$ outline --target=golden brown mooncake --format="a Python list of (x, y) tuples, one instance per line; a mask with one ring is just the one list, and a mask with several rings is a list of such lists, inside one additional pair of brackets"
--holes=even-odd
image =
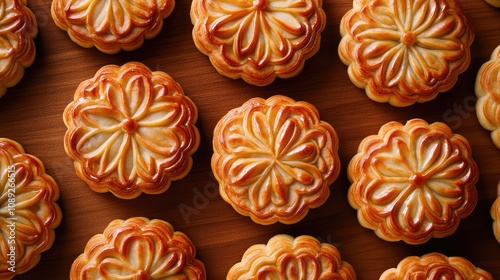
[(380, 276), (379, 280), (416, 279), (445, 279), (456, 280), (460, 279), (493, 280), (492, 275), (486, 271), (473, 265), (471, 262), (464, 258), (456, 256), (448, 257), (439, 253), (434, 252), (421, 256), (423, 257), (413, 256), (407, 257), (400, 261), (397, 268), (392, 268), (387, 270)]
[(488, 3), (493, 6), (497, 8), (500, 8), (500, 0), (484, 0)]
[(233, 79), (241, 78), (248, 83), (258, 86), (264, 86), (272, 83), (277, 78), (290, 78), (299, 74), (302, 70), (306, 60), (314, 55), (320, 48), (320, 36), (326, 24), (326, 15), (322, 8), (322, 0), (293, 0), (289, 1), (273, 0), (243, 0), (239, 1), (225, 0), (193, 0), (191, 8), (191, 20), (194, 26), (192, 34), (195, 45), (204, 54), (208, 56), (212, 64), (220, 74)]
[(192, 155), (198, 148), (200, 141), (199, 132), (195, 125), (198, 113), (195, 105), (183, 92), (182, 87), (166, 73), (159, 71), (151, 72), (144, 64), (137, 62), (129, 62), (120, 67), (115, 65), (108, 65), (101, 68), (93, 78), (81, 82), (74, 95), (74, 99), (64, 110), (64, 122), (67, 128), (64, 141), (66, 153), (73, 159), (77, 175), (89, 185), (96, 192), (112, 192), (115, 196), (126, 199), (135, 198), (142, 193), (157, 194), (167, 190), (171, 182), (185, 177), (192, 167)]
[(491, 132), (491, 137), (495, 145), (500, 149), (500, 76), (499, 78), (500, 70), (500, 45), (492, 52), (490, 60), (484, 63), (480, 68), (476, 76), (475, 93), (477, 97), (476, 108), (476, 113), (480, 123), (483, 127)]
[(71, 267), (70, 274), (70, 280), (87, 279), (173, 279), (202, 280), (206, 279), (205, 265), (196, 258), (196, 247), (184, 233), (174, 230), (170, 223), (156, 219), (151, 220), (141, 217), (134, 217), (126, 220), (117, 219), (110, 222), (102, 234), (96, 234), (87, 242), (84, 252), (75, 259)]
[(0, 37), (0, 97), (6, 93), (7, 89), (18, 84), (24, 75), (25, 69), (33, 64), (36, 54), (36, 50), (34, 41), (38, 32), (38, 28), (35, 16), (27, 6), (27, 0), (0, 0), (0, 30), (2, 30)]
[(42, 162), (34, 156), (26, 153), (20, 144), (10, 139), (0, 138), (0, 186), (2, 186), (2, 193), (0, 197), (0, 214), (2, 221), (2, 227), (0, 243), (0, 279), (10, 279), (31, 269), (39, 262), (42, 253), (51, 248), (55, 238), (55, 230), (60, 224), (62, 217), (62, 212), (56, 202), (59, 197), (59, 190), (58, 186), (52, 177), (46, 173)]
[(447, 91), (455, 85), (458, 75), (467, 69), (471, 60), (470, 47), (474, 38), (474, 31), (462, 10), (457, 0), (353, 0), (353, 8), (346, 13), (341, 20), (340, 27), (341, 40), (338, 50), (340, 58), (348, 67), (349, 78), (358, 87), (364, 89), (369, 98), (378, 102), (387, 102), (394, 106), (401, 107), (432, 100), (441, 92)]
[(360, 143), (357, 153), (351, 160), (348, 166), (348, 177), (352, 184), (348, 191), (348, 199), (351, 206), (357, 210), (358, 220), (363, 227), (374, 230), (377, 236), (388, 241), (403, 241), (409, 244), (421, 244), (433, 237), (438, 238), (448, 236), (455, 232), (461, 219), (467, 217), (474, 209), (478, 200), (475, 185), (479, 178), (479, 169), (473, 158), (470, 145), (464, 137), (454, 133), (446, 124), (439, 122), (430, 124), (420, 119), (411, 119), (405, 125), (392, 121), (382, 126), (377, 135), (368, 136)]
[(494, 202), (491, 208), (491, 216), (493, 220), (493, 232), (498, 242), (500, 243), (500, 181), (497, 188), (498, 192), (498, 196), (496, 200)]
[(269, 279), (283, 280), (290, 279), (306, 279), (310, 280), (327, 279), (350, 280), (356, 279), (356, 275), (352, 266), (347, 262), (342, 260), (339, 252), (335, 246), (325, 243), (321, 243), (316, 239), (310, 236), (304, 235), (294, 238), (290, 235), (280, 234), (271, 238), (267, 244), (259, 244), (253, 245), (246, 250), (240, 262), (234, 265), (229, 271), (226, 278), (228, 280), (246, 280)]
[(338, 155), (338, 137), (333, 127), (326, 122), (320, 120), (318, 110), (311, 104), (303, 101), (297, 102), (287, 96), (277, 95), (266, 100), (259, 98), (253, 98), (244, 103), (241, 107), (233, 109), (220, 119), (214, 130), (213, 146), (214, 152), (211, 163), (211, 167), (218, 182), (221, 196), (227, 202), (240, 214), (248, 216), (255, 222), (261, 224), (271, 224), (277, 222), (293, 224), (305, 217), (310, 208), (316, 208), (323, 204), (329, 196), (329, 187), (336, 179), (340, 170), (340, 163)]
[(72, 41), (83, 47), (88, 48), (95, 46), (99, 50), (104, 53), (113, 54), (122, 50), (129, 51), (137, 49), (141, 47), (145, 39), (150, 39), (156, 36), (162, 30), (163, 24), (163, 20), (171, 14), (175, 5), (175, 0), (154, 0), (150, 1), (142, 0), (129, 1), (115, 0), (53, 0), (51, 6), (51, 14), (54, 21), (57, 26), (68, 33)]

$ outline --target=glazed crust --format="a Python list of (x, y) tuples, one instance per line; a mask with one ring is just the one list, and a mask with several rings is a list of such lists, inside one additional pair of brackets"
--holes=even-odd
[(490, 60), (484, 63), (479, 70), (477, 74), (475, 86), (475, 92), (477, 97), (476, 108), (476, 113), (480, 123), (483, 127), (491, 132), (491, 137), (496, 147), (500, 149), (500, 68), (500, 45), (492, 52)]
[(191, 19), (194, 26), (192, 35), (196, 47), (204, 54), (208, 56), (212, 64), (220, 74), (235, 79), (241, 78), (251, 84), (258, 86), (264, 86), (273, 82), (276, 77), (283, 78), (289, 78), (301, 73), (306, 59), (311, 58), (320, 48), (320, 36), (326, 24), (326, 16), (322, 8), (322, 0), (294, 0), (290, 1), (276, 0), (245, 0), (241, 1), (219, 0), (214, 1), (206, 0), (193, 0), (191, 8)]
[(296, 223), (306, 215), (309, 209), (318, 207), (324, 203), (330, 194), (329, 187), (339, 175), (340, 163), (338, 155), (338, 137), (332, 126), (319, 119), (319, 114), (314, 106), (306, 102), (297, 102), (285, 96), (277, 95), (266, 100), (259, 98), (252, 98), (239, 107), (228, 112), (217, 124), (214, 130), (213, 148), (214, 152), (211, 163), (214, 174), (219, 183), (221, 196), (240, 214), (251, 217), (254, 222), (261, 224), (269, 224), (277, 222), (288, 224)]
[(72, 41), (85, 48), (95, 47), (104, 53), (113, 54), (122, 50), (129, 51), (137, 49), (141, 47), (145, 39), (150, 39), (154, 37), (162, 30), (163, 24), (163, 20), (171, 14), (174, 8), (175, 4), (174, 0), (157, 0), (153, 1), (139, 0), (132, 1), (114, 0), (53, 0), (51, 6), (51, 14), (54, 21), (57, 26), (68, 33)]
[(498, 192), (498, 196), (491, 208), (491, 216), (493, 220), (493, 232), (498, 242), (500, 243), (500, 181), (497, 188)]
[(151, 220), (141, 217), (134, 217), (126, 220), (114, 220), (106, 228), (103, 233), (93, 236), (88, 242), (83, 253), (76, 258), (71, 266), (70, 275), (70, 280), (99, 279), (173, 279), (202, 280), (206, 279), (205, 265), (196, 258), (196, 248), (189, 238), (183, 232), (175, 231), (170, 223), (157, 219)]
[(1, 54), (0, 59), (0, 97), (4, 95), (9, 87), (12, 87), (19, 83), (25, 73), (25, 69), (32, 65), (36, 55), (36, 50), (34, 40), (37, 35), (38, 29), (35, 17), (31, 10), (27, 6), (27, 0), (0, 0), (0, 28), (1, 32), (0, 41), (0, 50)]
[(352, 183), (348, 192), (349, 204), (358, 211), (358, 219), (361, 225), (374, 231), (381, 238), (388, 241), (403, 241), (410, 244), (423, 244), (432, 237), (438, 238), (448, 236), (455, 232), (461, 219), (467, 217), (474, 209), (478, 200), (475, 185), (479, 177), (478, 167), (473, 159), (469, 143), (463, 136), (453, 133), (446, 124), (438, 122), (430, 124), (420, 119), (411, 119), (404, 125), (397, 122), (390, 122), (382, 126), (377, 135), (368, 136), (360, 143), (357, 154), (351, 159), (348, 168), (348, 178)]
[[(3, 188), (0, 198), (1, 219), (4, 226), (0, 243), (0, 279), (10, 279), (16, 275), (26, 272), (35, 266), (40, 261), (41, 253), (48, 250), (52, 245), (55, 239), (55, 230), (59, 225), (63, 214), (56, 201), (59, 197), (59, 189), (54, 179), (45, 172), (44, 166), (38, 158), (26, 153), (20, 143), (4, 138), (0, 138), (0, 184)], [(9, 270), (11, 260), (9, 254), (15, 253), (15, 273)]]
[(256, 244), (247, 249), (240, 262), (234, 265), (229, 271), (226, 278), (228, 280), (240, 280), (275, 279), (279, 280), (294, 279), (307, 279), (311, 280), (324, 279), (353, 280), (357, 278), (352, 266), (347, 262), (342, 260), (339, 252), (334, 246), (326, 243), (321, 243), (316, 239), (310, 236), (304, 235), (294, 238), (288, 235), (280, 234), (271, 238), (267, 244)]
[(68, 129), (65, 135), (65, 151), (75, 162), (76, 174), (96, 192), (112, 192), (115, 196), (126, 199), (134, 198), (142, 193), (157, 194), (166, 191), (172, 181), (185, 177), (192, 167), (192, 155), (198, 148), (200, 141), (198, 129), (194, 125), (197, 119), (197, 109), (193, 102), (184, 94), (182, 88), (167, 74), (160, 71), (152, 72), (143, 64), (136, 62), (129, 62), (122, 66), (108, 65), (101, 68), (93, 78), (83, 81), (76, 90), (73, 101), (64, 110), (64, 122)]
[(492, 275), (488, 272), (474, 266), (471, 262), (464, 258), (460, 257), (448, 257), (439, 253), (434, 252), (421, 256), (423, 257), (411, 256), (406, 258), (401, 261), (396, 268), (392, 268), (385, 271), (378, 280), (418, 279), (458, 279), (493, 280)]
[(352, 9), (345, 14), (341, 21), (340, 32), (342, 37), (338, 50), (340, 58), (348, 67), (349, 78), (358, 87), (364, 89), (369, 98), (378, 102), (387, 102), (394, 106), (401, 107), (432, 100), (441, 92), (447, 91), (455, 85), (458, 75), (467, 69), (471, 60), (470, 47), (474, 38), (474, 33), (457, 0), (380, 0), (354, 0)]

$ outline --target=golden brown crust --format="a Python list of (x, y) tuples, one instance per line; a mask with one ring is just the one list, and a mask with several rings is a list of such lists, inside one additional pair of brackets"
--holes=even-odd
[[(40, 261), (41, 253), (48, 250), (53, 244), (55, 237), (55, 230), (59, 225), (63, 214), (56, 201), (59, 197), (59, 189), (53, 178), (45, 173), (44, 165), (38, 158), (26, 153), (19, 143), (5, 138), (0, 138), (0, 186), (2, 186), (2, 192), (0, 199), (1, 218), (3, 223), (2, 234), (0, 241), (0, 279), (10, 279), (16, 275), (26, 272), (35, 266)], [(15, 255), (14, 261), (10, 255)]]
[(492, 52), (490, 60), (484, 63), (479, 70), (477, 74), (475, 86), (475, 92), (477, 97), (476, 108), (476, 112), (479, 122), (483, 127), (491, 132), (491, 137), (495, 145), (500, 149), (500, 76), (499, 78), (500, 70), (500, 45)]
[(500, 181), (497, 188), (498, 192), (498, 196), (491, 208), (491, 216), (493, 220), (493, 232), (498, 242), (500, 243)]
[(408, 0), (354, 0), (352, 9), (345, 14), (341, 21), (340, 30), (342, 38), (338, 50), (341, 60), (347, 65), (349, 77), (356, 86), (365, 90), (369, 98), (378, 102), (388, 102), (392, 105), (401, 107), (432, 100), (441, 92), (447, 91), (455, 85), (458, 75), (467, 69), (471, 60), (470, 47), (474, 38), (474, 33), (457, 0)]
[(352, 183), (348, 193), (349, 204), (358, 211), (358, 220), (362, 226), (374, 230), (377, 235), (387, 241), (403, 241), (410, 244), (421, 244), (433, 237), (445, 237), (455, 232), (461, 219), (469, 215), (473, 210), (477, 202), (477, 193), (475, 185), (479, 177), (478, 167), (472, 157), (471, 148), (467, 140), (460, 135), (454, 134), (446, 124), (438, 122), (430, 124), (420, 119), (411, 119), (404, 125), (397, 122), (390, 122), (382, 126), (378, 134), (366, 137), (360, 144), (357, 153), (350, 162), (348, 168), (348, 177)]
[(204, 54), (209, 56), (211, 62), (220, 74), (234, 79), (241, 78), (252, 85), (264, 86), (273, 82), (276, 77), (283, 78), (290, 78), (300, 73), (306, 60), (311, 57), (320, 49), (320, 36), (326, 24), (326, 16), (322, 8), (322, 0), (285, 1), (263, 0), (246, 0), (240, 1), (218, 0), (214, 1), (204, 0), (194, 0), (191, 7), (191, 19), (194, 26), (193, 37), (196, 47)]
[(192, 155), (198, 148), (200, 141), (199, 133), (195, 125), (197, 118), (197, 109), (193, 102), (184, 94), (182, 88), (168, 74), (158, 71), (152, 72), (143, 64), (136, 62), (129, 62), (120, 67), (113, 65), (103, 66), (93, 78), (82, 82), (74, 93), (74, 101), (67, 106), (64, 112), (64, 121), (68, 129), (65, 135), (65, 151), (75, 162), (76, 174), (96, 192), (111, 192), (118, 197), (128, 199), (136, 197), (142, 193), (157, 194), (166, 191), (172, 181), (185, 177), (192, 167)]
[(212, 169), (219, 183), (221, 196), (241, 214), (251, 217), (253, 221), (262, 224), (269, 224), (277, 222), (288, 224), (296, 223), (304, 217), (310, 208), (318, 207), (324, 203), (329, 195), (329, 186), (337, 178), (340, 168), (340, 161), (337, 153), (339, 143), (337, 134), (331, 125), (319, 119), (319, 114), (314, 106), (306, 102), (297, 102), (285, 96), (277, 95), (266, 100), (259, 98), (251, 98), (240, 107), (230, 111), (219, 121), (214, 130), (213, 148), (214, 152), (211, 163)]
[(434, 252), (421, 256), (423, 257), (411, 256), (406, 258), (401, 261), (396, 268), (392, 268), (385, 271), (378, 280), (416, 279), (450, 279), (459, 280), (463, 279), (486, 280), (493, 280), (492, 275), (488, 272), (474, 266), (471, 262), (464, 258), (460, 257), (448, 257), (439, 253)]
[(137, 49), (141, 47), (145, 39), (150, 39), (154, 37), (162, 30), (163, 24), (163, 20), (171, 14), (175, 5), (175, 0), (159, 0), (151, 1), (141, 0), (129, 1), (107, 0), (53, 0), (51, 7), (51, 14), (54, 21), (57, 26), (68, 33), (71, 39), (79, 45), (86, 48), (95, 47), (104, 53), (113, 54), (123, 50), (129, 51)]
[(332, 245), (325, 243), (321, 243), (316, 239), (310, 236), (304, 235), (294, 238), (288, 235), (280, 234), (271, 238), (267, 244), (259, 244), (251, 246), (244, 254), (240, 262), (236, 264), (230, 269), (226, 278), (228, 280), (232, 280), (283, 279), (307, 279), (311, 280), (324, 279), (353, 280), (357, 278), (352, 266), (348, 263), (342, 260), (339, 251)]
[(70, 275), (70, 280), (85, 279), (174, 279), (201, 280), (206, 279), (205, 265), (196, 258), (196, 248), (189, 238), (183, 232), (175, 231), (170, 223), (157, 219), (151, 220), (141, 217), (134, 217), (126, 220), (114, 220), (106, 228), (103, 233), (93, 236), (88, 242), (83, 253), (76, 258), (71, 266)]
[(34, 42), (38, 31), (37, 23), (34, 15), (31, 10), (27, 7), (27, 0), (0, 0), (0, 28), (1, 32), (0, 41), (0, 97), (4, 95), (9, 87), (12, 87), (19, 83), (24, 75), (25, 69), (32, 65), (36, 55), (36, 50)]
[(500, 0), (485, 0), (487, 3), (497, 8), (500, 8)]

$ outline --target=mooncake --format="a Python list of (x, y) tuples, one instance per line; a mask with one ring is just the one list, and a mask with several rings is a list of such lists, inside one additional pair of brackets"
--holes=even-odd
[(27, 154), (19, 143), (6, 138), (0, 138), (0, 186), (2, 186), (2, 193), (0, 197), (0, 214), (2, 221), (2, 226), (0, 242), (0, 279), (10, 279), (31, 269), (38, 264), (42, 253), (50, 249), (55, 239), (55, 230), (60, 224), (62, 217), (62, 212), (57, 203), (59, 196), (59, 187), (51, 176), (46, 173), (43, 163), (33, 155)]
[(421, 119), (411, 119), (405, 125), (392, 121), (382, 126), (377, 134), (366, 137), (360, 144), (357, 152), (348, 164), (348, 177), (352, 184), (348, 191), (348, 199), (351, 206), (356, 209), (359, 222), (364, 227), (374, 230), (377, 236), (388, 241), (403, 241), (409, 244), (423, 244), (431, 238), (439, 238), (451, 235), (455, 232), (461, 219), (466, 217), (474, 210), (478, 199), (475, 185), (479, 178), (479, 169), (473, 158), (470, 145), (465, 137), (454, 133), (446, 124), (439, 122), (429, 124)]
[(299, 74), (302, 70), (306, 60), (313, 56), (319, 50), (321, 34), (326, 24), (326, 15), (322, 8), (322, 0), (293, 0), (289, 1), (273, 0), (244, 0), (240, 1), (224, 0), (193, 0), (191, 7), (191, 21), (194, 26), (192, 34), (195, 45), (202, 53), (208, 56), (212, 64), (220, 74), (233, 79), (241, 78), (248, 83), (258, 86), (264, 86), (270, 84), (277, 78), (290, 78)]
[(479, 121), (482, 126), (489, 131), (491, 131), (491, 137), (494, 144), (500, 149), (500, 79), (499, 75), (500, 71), (500, 45), (492, 52), (490, 60), (484, 63), (480, 68), (476, 76), (475, 93), (477, 97), (476, 108), (476, 113)]
[(81, 82), (74, 94), (74, 99), (65, 109), (63, 117), (67, 129), (64, 140), (64, 146), (67, 154), (73, 159), (76, 174), (96, 192), (112, 192), (115, 196), (125, 199), (135, 198), (142, 193), (157, 194), (167, 191), (172, 181), (184, 178), (192, 167), (192, 155), (198, 148), (200, 141), (199, 132), (195, 125), (197, 118), (197, 108), (190, 98), (185, 95), (180, 85), (167, 74), (161, 71), (151, 72), (144, 64), (137, 62), (130, 62), (121, 66), (109, 65), (102, 67), (93, 78)]
[(407, 257), (400, 261), (397, 267), (386, 270), (378, 280), (415, 279), (446, 279), (453, 280), (466, 279), (489, 280), (493, 280), (492, 275), (486, 271), (473, 265), (470, 261), (464, 258), (456, 256), (452, 257), (448, 257), (439, 253), (434, 252), (421, 256), (423, 257), (413, 256)]
[(280, 222), (286, 224), (293, 224), (304, 218), (310, 209), (318, 207), (326, 201), (330, 192), (329, 187), (336, 179), (340, 170), (340, 163), (338, 155), (338, 137), (333, 127), (325, 121), (320, 120), (318, 111), (312, 104), (302, 101), (298, 102), (286, 96), (276, 95), (267, 99), (253, 98), (244, 103), (241, 107), (233, 109), (220, 119), (214, 130), (213, 146), (214, 152), (210, 165), (219, 184), (219, 190), (223, 199), (242, 215), (249, 216), (254, 222), (265, 225)]
[(377, 102), (390, 104), (399, 107), (409, 106), (417, 102), (422, 103), (436, 98), (439, 93), (447, 91), (454, 86), (459, 75), (467, 69), (471, 61), (470, 47), (474, 38), (474, 30), (460, 7), (459, 0), (354, 0), (352, 9), (347, 12), (341, 20), (340, 27), (341, 41), (337, 50), (342, 62), (348, 66), (348, 76), (355, 86), (365, 90), (368, 97)]
[(245, 280), (274, 279), (278, 280), (299, 279), (317, 280), (322, 279), (355, 280), (356, 274), (353, 267), (347, 262), (341, 259), (341, 255), (335, 246), (327, 243), (321, 243), (315, 238), (310, 236), (304, 235), (294, 238), (290, 235), (280, 234), (271, 238), (267, 244), (259, 244), (253, 245), (246, 250), (240, 262), (231, 267), (226, 278), (228, 280)]
[(75, 259), (71, 267), (70, 274), (70, 280), (85, 279), (173, 279), (202, 280), (206, 279), (205, 265), (196, 258), (196, 247), (183, 232), (175, 231), (170, 223), (157, 219), (150, 220), (143, 217), (134, 217), (126, 220), (116, 219), (109, 223), (102, 234), (96, 234), (87, 242), (84, 252)]
[(0, 0), (0, 23), (1, 37), (0, 50), (1, 54), (0, 59), (0, 97), (6, 93), (8, 88), (12, 87), (19, 83), (23, 77), (26, 69), (33, 64), (36, 56), (36, 50), (34, 40), (37, 36), (38, 30), (36, 19), (33, 13), (27, 6), (27, 0)]
[(493, 232), (495, 237), (500, 244), (500, 181), (497, 188), (498, 193), (498, 197), (497, 198), (494, 202), (491, 208), (491, 216), (493, 220)]
[(116, 53), (122, 50), (131, 51), (140, 48), (146, 40), (157, 36), (163, 27), (163, 21), (173, 12), (175, 4), (175, 0), (154, 0), (150, 1), (144, 0), (127, 1), (115, 0), (53, 0), (51, 6), (51, 15), (53, 20), (58, 27), (67, 32), (72, 41), (83, 47), (88, 48), (95, 47), (103, 53), (112, 54)]

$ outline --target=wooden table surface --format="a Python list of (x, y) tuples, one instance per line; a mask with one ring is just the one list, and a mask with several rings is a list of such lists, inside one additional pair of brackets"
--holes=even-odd
[[(317, 54), (307, 61), (301, 74), (292, 79), (278, 80), (266, 87), (256, 87), (239, 80), (231, 80), (218, 74), (207, 58), (196, 49), (191, 36), (192, 25), (189, 16), (190, 0), (178, 0), (173, 14), (165, 20), (162, 32), (155, 38), (147, 41), (139, 50), (111, 55), (104, 54), (95, 49), (84, 49), (72, 42), (66, 33), (56, 27), (50, 15), (50, 0), (29, 0), (29, 6), (38, 18), (39, 32), (36, 40), (37, 56), (33, 66), (28, 69), (22, 81), (0, 99), (0, 137), (6, 137), (21, 143), (27, 152), (39, 157), (59, 185), (61, 196), (58, 202), (63, 211), (63, 221), (56, 231), (56, 239), (51, 249), (44, 253), (38, 265), (15, 279), (68, 279), (71, 263), (82, 252), (88, 239), (103, 230), (111, 220), (140, 216), (162, 219), (171, 223), (175, 229), (186, 233), (197, 247), (197, 257), (204, 262), (209, 279), (224, 279), (229, 268), (240, 259), (246, 248), (257, 243), (266, 243), (274, 234), (285, 233), (295, 236), (307, 234), (338, 247), (343, 259), (354, 265), (359, 279), (368, 280), (377, 279), (384, 270), (395, 266), (404, 257), (436, 251), (445, 254), (465, 257), (477, 266), (489, 271), (495, 278), (500, 279), (500, 246), (493, 236), (490, 208), (497, 194), (496, 188), (500, 178), (500, 150), (493, 145), (489, 133), (479, 125), (474, 108), (474, 80), (479, 67), (488, 60), (493, 49), (500, 44), (500, 9), (495, 9), (482, 0), (461, 0), (462, 5), (476, 32), (475, 40), (472, 46), (472, 62), (467, 71), (461, 75), (456, 86), (433, 101), (404, 108), (397, 108), (371, 101), (347, 79), (347, 68), (338, 58), (337, 47), (340, 40), (339, 23), (343, 14), (351, 8), (352, 0), (325, 0), (323, 5), (328, 21), (322, 36), (321, 48)], [(187, 177), (173, 183), (168, 191), (160, 195), (144, 195), (132, 200), (121, 200), (110, 194), (99, 194), (92, 191), (75, 175), (73, 164), (63, 149), (63, 137), (66, 129), (62, 119), (62, 111), (72, 99), (74, 91), (81, 81), (92, 77), (99, 68), (108, 64), (123, 64), (129, 61), (141, 61), (153, 70), (162, 70), (174, 78), (198, 107), (199, 117), (197, 124), (201, 135), (201, 144), (194, 156), (194, 165)], [(286, 95), (297, 100), (308, 101), (317, 107), (322, 119), (334, 126), (340, 138), (340, 156), (342, 168), (339, 178), (331, 186), (331, 195), (324, 205), (309, 212), (305, 219), (294, 225), (277, 224), (262, 226), (237, 213), (219, 195), (210, 167), (212, 133), (216, 122), (229, 110), (239, 106), (251, 97), (268, 97), (276, 94)], [(364, 137), (377, 133), (381, 125), (393, 120), (402, 122), (419, 117), (429, 122), (442, 121), (469, 140), (481, 175), (477, 186), (479, 201), (473, 213), (462, 221), (456, 233), (446, 238), (432, 240), (422, 245), (408, 245), (402, 242), (383, 241), (358, 223), (355, 212), (346, 201), (349, 184), (346, 174), (346, 166)]]

